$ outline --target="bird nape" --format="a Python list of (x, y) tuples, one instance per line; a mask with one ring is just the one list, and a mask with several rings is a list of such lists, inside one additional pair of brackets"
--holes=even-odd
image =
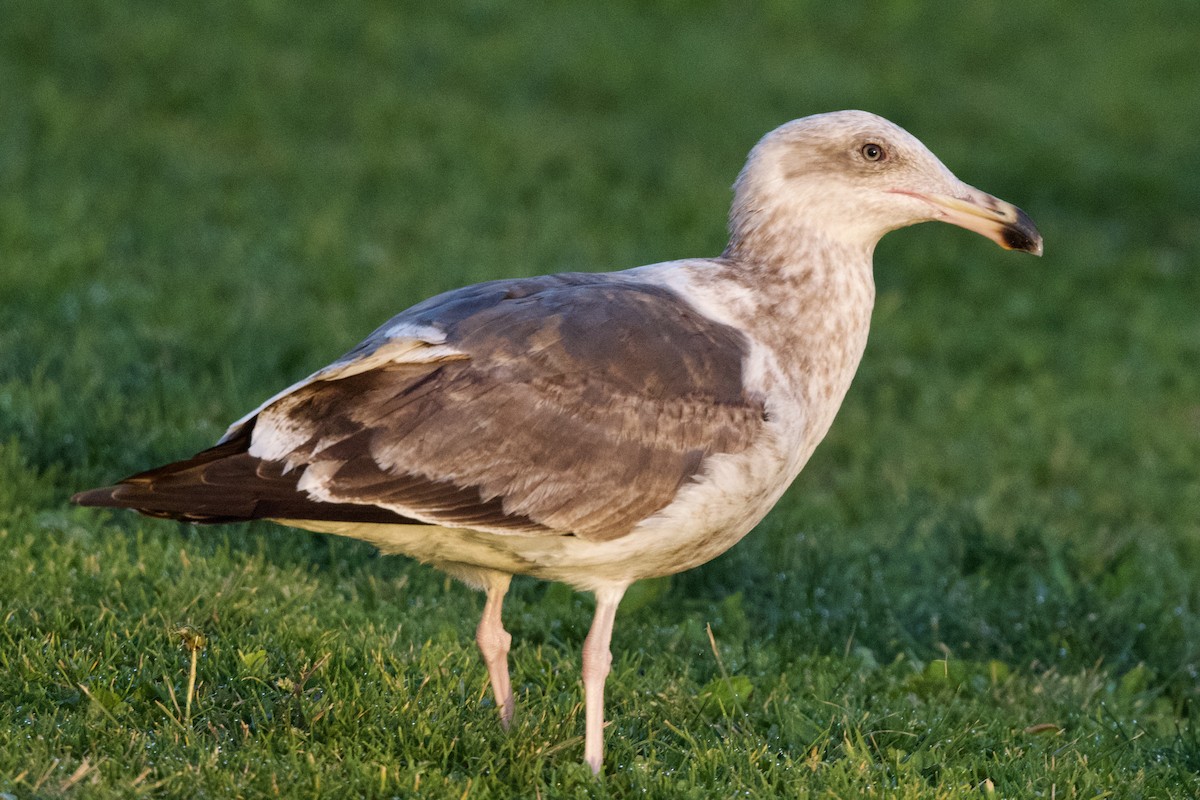
[(482, 283), (435, 296), (393, 317), (342, 358), (271, 398), (233, 425), (214, 448), (72, 498), (81, 505), (121, 507), (191, 522), (267, 519), (305, 529), (349, 536), (430, 564), (487, 593), (476, 636), (505, 728), (515, 712), (506, 659), (511, 639), (500, 618), (503, 599), (514, 573), (563, 582), (596, 595), (595, 618), (583, 645), (586, 762), (598, 775), (603, 761), (603, 698), (615, 613), (624, 591), (635, 580), (673, 574), (707, 562), (732, 546), (766, 514), (803, 467), (833, 421), (864, 350), (874, 298), (872, 252), (883, 233), (918, 222), (940, 219), (979, 233), (1003, 247), (1041, 255), (1042, 237), (1022, 210), (960, 182), (922, 143), (901, 128), (869, 112), (845, 111), (800, 118), (771, 131), (754, 147), (735, 185), (727, 249), (718, 257), (667, 262), (618, 272), (565, 274)]

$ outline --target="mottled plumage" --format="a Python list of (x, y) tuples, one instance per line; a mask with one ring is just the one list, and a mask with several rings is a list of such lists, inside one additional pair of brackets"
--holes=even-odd
[(728, 247), (721, 257), (671, 262), (607, 274), (571, 274), (489, 282), (438, 295), (396, 316), (337, 362), (275, 396), (232, 426), (218, 445), (190, 458), (75, 496), (81, 504), (115, 506), (199, 523), (263, 518), (356, 538), (433, 564), (489, 593), (477, 637), (506, 726), (514, 709), (506, 662), (510, 638), (500, 622), (501, 603), (512, 573), (557, 580), (597, 593), (597, 613), (583, 650), (587, 716), (585, 759), (598, 772), (602, 762), (603, 686), (611, 658), (608, 649), (617, 603), (630, 582), (695, 567), (727, 550), (760, 520), (794, 479), (830, 426), (865, 348), (874, 293), (871, 252), (884, 232), (936, 218), (982, 233), (1003, 246), (1041, 254), (1041, 237), (1023, 211), (959, 182), (920, 142), (893, 124), (865, 112), (839, 112), (792, 121), (767, 135), (753, 150), (736, 184)]

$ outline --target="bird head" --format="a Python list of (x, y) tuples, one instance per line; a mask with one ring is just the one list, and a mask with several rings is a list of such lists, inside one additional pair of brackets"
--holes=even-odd
[(1042, 255), (1042, 238), (1032, 220), (1017, 207), (960, 181), (930, 150), (904, 129), (878, 116), (863, 111), (841, 111), (805, 117), (785, 124), (769, 133), (754, 147), (735, 186), (731, 225), (732, 239), (755, 237), (780, 243), (792, 232), (848, 246), (872, 249), (884, 233), (924, 221), (945, 221), (983, 235), (1005, 248)]

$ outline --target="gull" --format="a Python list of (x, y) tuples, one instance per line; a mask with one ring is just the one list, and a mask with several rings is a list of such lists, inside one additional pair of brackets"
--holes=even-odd
[(1026, 213), (957, 179), (918, 139), (878, 115), (843, 110), (793, 120), (765, 135), (752, 150), (734, 186), (727, 248), (716, 258), (685, 259), (608, 273), (569, 273), (486, 282), (437, 295), (394, 316), (341, 358), (274, 396), (231, 425), (215, 447), (72, 498), (80, 505), (118, 507), (199, 524), (265, 519), (293, 527), (351, 537), (429, 564), (487, 594), (476, 636), (504, 728), (513, 718), (514, 701), (507, 663), (511, 637), (502, 624), (501, 607), (513, 574), (560, 582), (595, 595), (595, 615), (581, 652), (585, 715), (584, 761), (598, 775), (603, 763), (604, 685), (611, 668), (610, 642), (619, 601), (632, 582), (693, 569), (728, 550), (760, 521), (794, 480), (829, 429), (864, 352), (874, 299), (873, 250), (885, 232), (936, 219), (976, 232), (1007, 248), (1041, 255), (1042, 238)]

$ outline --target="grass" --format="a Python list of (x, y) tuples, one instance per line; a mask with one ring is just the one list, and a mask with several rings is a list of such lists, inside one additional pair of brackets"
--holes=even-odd
[[(0, 797), (372, 796), (473, 797), (1193, 797), (1200, 792), (1200, 728), (1196, 721), (1200, 656), (1200, 219), (1196, 212), (1200, 5), (1162, 0), (1054, 8), (1037, 3), (737, 4), (714, 2), (527, 7), (454, 1), (426, 9), (382, 3), (78, 2), (70, 9), (0, 0), (0, 674)], [(261, 398), (337, 356), (390, 314), (436, 291), (487, 278), (571, 269), (607, 269), (720, 250), (729, 185), (757, 136), (793, 116), (842, 107), (868, 107), (911, 128), (966, 180), (1025, 207), (1047, 235), (1043, 261), (1014, 256), (964, 232), (931, 225), (889, 236), (876, 254), (879, 301), (865, 364), (828, 439), (779, 507), (742, 544), (715, 562), (630, 596), (615, 629), (606, 776), (597, 784), (583, 766), (579, 655), (591, 601), (555, 586), (519, 580), (506, 607), (519, 708), (513, 732), (499, 731), (471, 634), (483, 600), (431, 571), (358, 544), (264, 525), (199, 528), (68, 507), (69, 493), (200, 449)]]

